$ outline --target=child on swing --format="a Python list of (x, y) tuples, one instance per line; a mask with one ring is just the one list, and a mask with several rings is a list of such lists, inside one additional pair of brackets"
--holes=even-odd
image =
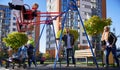
[[(32, 5), (32, 9), (31, 12), (33, 13), (29, 14), (29, 13), (25, 7), (24, 5), (13, 5), (12, 3), (8, 3), (11, 10), (12, 9), (18, 10), (22, 11), (24, 18), (24, 19), (28, 20), (32, 19), (37, 16), (37, 10), (39, 6), (37, 3), (35, 3)], [(31, 17), (28, 16), (31, 15)]]
[[(32, 10), (27, 10), (24, 5), (13, 5), (12, 3), (8, 3), (10, 8), (11, 9), (20, 10), (23, 16), (23, 19), (26, 20), (33, 20), (37, 15), (37, 10), (39, 6), (37, 3), (34, 3), (32, 6)], [(29, 24), (28, 25), (28, 26), (18, 23), (18, 27), (19, 25), (18, 30), (20, 32), (25, 32), (27, 28), (28, 31), (29, 30), (33, 30), (33, 25)]]

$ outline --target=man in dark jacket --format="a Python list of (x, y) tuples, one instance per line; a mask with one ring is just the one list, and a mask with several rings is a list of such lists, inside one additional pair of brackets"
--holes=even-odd
[(75, 42), (74, 37), (72, 34), (71, 35), (68, 28), (66, 28), (66, 33), (62, 38), (62, 39), (64, 42), (65, 48), (66, 46), (66, 51), (67, 63), (67, 68), (69, 65), (69, 57), (71, 54), (72, 58), (72, 62), (75, 66), (75, 64), (74, 51), (73, 52), (74, 40)]

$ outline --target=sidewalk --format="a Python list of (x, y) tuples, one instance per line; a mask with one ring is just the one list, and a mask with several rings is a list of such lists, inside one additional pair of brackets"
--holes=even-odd
[(120, 70), (120, 67), (112, 67), (106, 68), (102, 67), (96, 68), (96, 66), (92, 66), (80, 65), (76, 65), (76, 67), (72, 66), (72, 65), (68, 67), (65, 67), (65, 64), (63, 64), (62, 63), (61, 68), (59, 64), (56, 65), (56, 69), (54, 69), (53, 65), (54, 66), (53, 64), (49, 64), (47, 65), (37, 65), (37, 67), (34, 67), (33, 64), (31, 68), (22, 69), (24, 68), (20, 67), (20, 68), (15, 67), (15, 69), (9, 68), (10, 69), (6, 69), (2, 67), (0, 67), (0, 70), (116, 70)]

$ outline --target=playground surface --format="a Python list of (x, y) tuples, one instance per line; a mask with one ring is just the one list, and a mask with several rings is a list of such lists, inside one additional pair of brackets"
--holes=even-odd
[(62, 64), (60, 68), (60, 66), (61, 65), (57, 64), (55, 69), (53, 66), (55, 65), (51, 64), (45, 64), (47, 65), (44, 64), (42, 65), (37, 65), (37, 68), (36, 66), (35, 68), (33, 64), (32, 67), (28, 68), (30, 67), (28, 67), (25, 69), (21, 67), (19, 69), (16, 65), (15, 69), (12, 69), (11, 67), (7, 69), (3, 68), (5, 67), (0, 67), (0, 70), (120, 70), (120, 67), (108, 67), (110, 68), (101, 67), (101, 65), (98, 69), (96, 66), (92, 66), (80, 65), (76, 65), (76, 67), (75, 67), (72, 65), (71, 65), (68, 67), (66, 67), (66, 64)]

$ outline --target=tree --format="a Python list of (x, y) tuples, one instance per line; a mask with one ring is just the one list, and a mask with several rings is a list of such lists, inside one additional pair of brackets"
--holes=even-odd
[[(76, 42), (77, 38), (78, 40), (79, 35), (77, 30), (70, 29), (70, 33), (74, 36)], [(57, 38), (61, 37), (60, 36), (61, 31), (60, 29), (57, 33)], [(66, 32), (66, 31), (64, 28), (63, 32), (63, 36)]]
[(86, 21), (84, 23), (86, 30), (87, 34), (92, 36), (97, 35), (102, 33), (104, 26), (111, 25), (111, 21), (112, 22), (110, 18), (106, 19), (101, 19), (101, 18), (97, 16), (94, 16), (92, 17)]
[(28, 40), (28, 38), (26, 34), (25, 33), (17, 32), (13, 32), (9, 34), (8, 33), (7, 37), (3, 38), (3, 42), (7, 45), (5, 46), (10, 46), (11, 48), (15, 50), (19, 48), (21, 46), (26, 44)]

